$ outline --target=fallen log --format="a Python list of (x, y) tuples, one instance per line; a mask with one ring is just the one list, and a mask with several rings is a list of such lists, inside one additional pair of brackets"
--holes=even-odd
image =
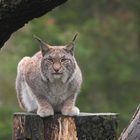
[(119, 140), (140, 140), (140, 107), (139, 105), (130, 122), (130, 123), (126, 129), (125, 128), (123, 132), (122, 132), (120, 137)]

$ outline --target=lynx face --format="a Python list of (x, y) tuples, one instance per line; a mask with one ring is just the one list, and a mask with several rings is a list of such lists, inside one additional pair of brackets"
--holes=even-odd
[(52, 82), (56, 79), (62, 80), (64, 83), (70, 79), (74, 72), (75, 68), (75, 59), (72, 52), (72, 47), (69, 51), (68, 48), (68, 46), (52, 46), (47, 49), (49, 50), (44, 51), (44, 53), (42, 52), (43, 57), (41, 63), (41, 72), (44, 77), (48, 79)]

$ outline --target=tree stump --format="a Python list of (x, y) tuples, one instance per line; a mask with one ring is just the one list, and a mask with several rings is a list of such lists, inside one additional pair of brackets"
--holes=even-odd
[(56, 114), (53, 116), (42, 118), (35, 114), (29, 113), (16, 113), (14, 114), (13, 123), (13, 140), (116, 140), (117, 138), (117, 114), (113, 113), (95, 113), (97, 114), (91, 113), (80, 113), (80, 115), (71, 117), (69, 116), (64, 116), (60, 114)]

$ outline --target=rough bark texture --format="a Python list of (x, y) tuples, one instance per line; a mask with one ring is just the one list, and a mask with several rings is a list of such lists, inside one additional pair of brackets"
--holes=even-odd
[(131, 121), (129, 125), (122, 133), (119, 139), (120, 140), (140, 140), (140, 105), (137, 109), (137, 110), (133, 116)]
[(72, 117), (68, 116), (64, 116), (60, 114), (56, 114), (53, 116), (45, 118), (40, 118), (38, 115), (26, 113), (16, 113), (14, 114), (13, 127), (13, 140), (64, 140), (116, 140), (117, 138), (116, 129), (117, 131), (117, 115), (113, 113), (102, 113), (96, 114), (86, 113), (82, 113), (78, 116)]
[(68, 0), (0, 0), (0, 48), (4, 45), (5, 41), (7, 41), (13, 32), (17, 30), (22, 27), (26, 23), (34, 18), (36, 18), (42, 15), (51, 10), (57, 6), (63, 3)]

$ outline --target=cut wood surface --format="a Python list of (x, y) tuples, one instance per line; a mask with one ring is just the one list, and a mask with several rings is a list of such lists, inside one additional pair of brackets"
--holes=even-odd
[(68, 116), (64, 116), (60, 114), (56, 114), (53, 116), (42, 118), (35, 114), (27, 113), (15, 113), (13, 119), (13, 140), (116, 140), (117, 138), (117, 114), (113, 113), (82, 113), (78, 116), (74, 116), (72, 117)]
[(0, 0), (0, 48), (4, 45), (5, 41), (7, 41), (13, 32), (14, 32), (20, 28), (26, 23), (34, 18), (35, 18), (39, 17), (48, 12), (57, 6), (63, 3), (68, 0)]

